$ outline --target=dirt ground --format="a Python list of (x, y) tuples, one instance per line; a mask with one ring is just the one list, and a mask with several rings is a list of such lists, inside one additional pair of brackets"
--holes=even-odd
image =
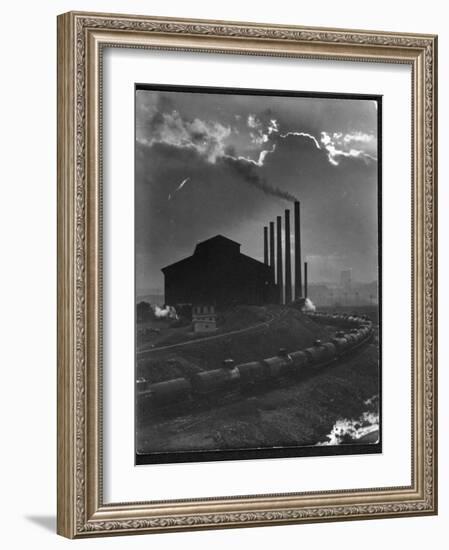
[[(356, 422), (367, 415), (378, 416), (380, 379), (379, 364), (379, 342), (376, 334), (372, 341), (339, 362), (300, 380), (286, 381), (281, 385), (264, 388), (256, 393), (227, 397), (196, 409), (180, 410), (178, 414), (158, 418), (150, 413), (140, 415), (137, 425), (137, 452), (144, 454), (151, 453), (206, 450), (257, 449), (270, 447), (307, 446), (330, 443), (330, 435), (337, 422), (346, 419)], [(376, 442), (375, 438), (364, 436), (365, 442)]]
[(248, 308), (241, 307), (227, 316), (227, 329), (231, 334), (224, 331), (216, 335), (207, 336), (200, 341), (196, 340), (183, 342), (148, 350), (138, 348), (137, 361), (137, 377), (154, 383), (179, 377), (187, 377), (199, 371), (216, 369), (222, 366), (224, 360), (231, 358), (237, 364), (266, 358), (277, 355), (281, 347), (290, 352), (311, 346), (315, 339), (327, 339), (336, 332), (334, 327), (328, 328), (316, 323), (295, 308), (280, 306), (257, 307), (257, 318), (254, 311), (248, 316)]

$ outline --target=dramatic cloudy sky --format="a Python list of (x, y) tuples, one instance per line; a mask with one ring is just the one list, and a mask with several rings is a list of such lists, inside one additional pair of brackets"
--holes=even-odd
[(138, 295), (163, 287), (162, 267), (191, 255), (197, 242), (220, 233), (241, 243), (243, 252), (258, 259), (263, 258), (263, 226), (290, 207), (295, 197), (301, 201), (303, 254), (310, 263), (310, 281), (317, 282), (338, 280), (342, 269), (352, 268), (354, 279), (367, 282), (377, 280), (377, 194), (378, 190), (377, 105), (373, 100), (222, 94), (174, 91), (136, 90), (136, 283)]

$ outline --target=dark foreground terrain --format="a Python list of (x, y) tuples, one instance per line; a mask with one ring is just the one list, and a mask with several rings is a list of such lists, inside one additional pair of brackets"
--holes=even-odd
[[(313, 374), (294, 381), (289, 380), (275, 386), (268, 387), (242, 395), (217, 398), (214, 402), (179, 410), (141, 413), (137, 421), (137, 434), (136, 447), (138, 454), (208, 450), (220, 450), (323, 445), (336, 445), (356, 443), (376, 443), (378, 439), (380, 374), (378, 362), (379, 346), (376, 326), (376, 334), (372, 341), (351, 355)], [(289, 332), (287, 326), (292, 324), (292, 315), (298, 323), (305, 323), (307, 328), (302, 334), (303, 344), (310, 345), (309, 340), (317, 336), (315, 331), (330, 332), (332, 328), (311, 326), (294, 314), (286, 313), (287, 317), (282, 316), (277, 320), (282, 328), (285, 320), (284, 336)], [(270, 341), (271, 330), (267, 330), (257, 334), (258, 347), (257, 358), (267, 357), (279, 343)], [(205, 350), (195, 347), (189, 350), (189, 359), (196, 362)], [(217, 343), (218, 348), (216, 361), (229, 354), (229, 345), (223, 351)], [(162, 358), (155, 352), (156, 373), (162, 370)], [(151, 361), (147, 359), (140, 367), (140, 373), (150, 370)], [(296, 349), (304, 347), (298, 343)], [(256, 358), (252, 349), (252, 358)]]

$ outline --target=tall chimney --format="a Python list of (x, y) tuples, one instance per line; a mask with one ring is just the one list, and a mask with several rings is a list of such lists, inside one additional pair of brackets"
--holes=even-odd
[(290, 210), (286, 208), (285, 213), (285, 303), (290, 304), (292, 300), (292, 288), (291, 265), (290, 232)]
[(294, 219), (295, 259), (295, 298), (297, 299), (302, 297), (302, 272), (301, 249), (301, 244), (300, 221), (300, 202), (295, 200), (294, 205)]
[(271, 268), (272, 273), (273, 283), (275, 282), (275, 245), (274, 226), (274, 222), (269, 222), (270, 235), (269, 250), (269, 264)]
[(264, 226), (264, 262), (267, 266), (269, 264), (268, 257), (268, 227), (266, 226)]
[(283, 305), (283, 270), (282, 263), (283, 265), (282, 258), (282, 220), (281, 216), (277, 216), (277, 280), (279, 295), (279, 303)]
[(304, 262), (304, 297), (307, 298), (308, 296), (308, 262)]

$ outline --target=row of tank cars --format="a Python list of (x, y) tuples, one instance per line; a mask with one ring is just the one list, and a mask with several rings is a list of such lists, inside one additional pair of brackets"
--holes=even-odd
[(333, 314), (318, 312), (306, 313), (314, 321), (328, 325), (336, 325), (338, 329), (333, 337), (327, 343), (316, 339), (312, 347), (288, 353), (282, 348), (276, 357), (236, 365), (232, 359), (225, 360), (222, 368), (193, 374), (187, 378), (181, 377), (157, 383), (150, 384), (142, 380), (137, 382), (137, 397), (141, 406), (163, 408), (184, 403), (201, 401), (206, 397), (215, 397), (263, 386), (275, 381), (290, 378), (294, 379), (330, 364), (368, 342), (373, 336), (373, 324), (367, 316), (340, 314)]

